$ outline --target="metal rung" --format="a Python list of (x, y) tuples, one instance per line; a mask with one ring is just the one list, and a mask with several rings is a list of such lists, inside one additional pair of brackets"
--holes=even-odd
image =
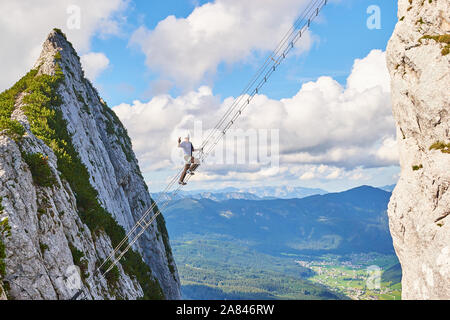
[(141, 224), (141, 221), (138, 222), (138, 223), (141, 227), (142, 229), (146, 229), (149, 227), (149, 223), (148, 225), (145, 221), (143, 221), (144, 225)]

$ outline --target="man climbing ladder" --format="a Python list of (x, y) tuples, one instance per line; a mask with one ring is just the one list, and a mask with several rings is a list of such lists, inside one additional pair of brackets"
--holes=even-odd
[(184, 153), (185, 166), (183, 171), (180, 177), (179, 184), (181, 185), (185, 185), (187, 184), (183, 181), (185, 177), (188, 172), (192, 175), (194, 175), (194, 171), (197, 169), (200, 164), (199, 160), (193, 157), (193, 152), (198, 151), (202, 151), (203, 149), (204, 148), (199, 149), (195, 149), (192, 144), (189, 140), (190, 139), (189, 134), (187, 134), (184, 141), (182, 143), (181, 141), (181, 137), (178, 138), (178, 147), (183, 149)]

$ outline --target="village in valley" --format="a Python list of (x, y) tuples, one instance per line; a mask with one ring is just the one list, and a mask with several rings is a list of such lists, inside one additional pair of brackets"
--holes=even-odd
[(335, 292), (343, 294), (354, 300), (401, 300), (401, 283), (393, 281), (386, 281), (382, 275), (384, 271), (396, 264), (396, 260), (395, 256), (389, 255), (383, 255), (372, 253), (368, 254), (356, 254), (345, 256), (340, 256), (328, 255), (315, 258), (308, 257), (294, 260), (298, 265), (309, 268), (314, 271), (314, 275), (308, 279), (311, 281), (323, 285)]

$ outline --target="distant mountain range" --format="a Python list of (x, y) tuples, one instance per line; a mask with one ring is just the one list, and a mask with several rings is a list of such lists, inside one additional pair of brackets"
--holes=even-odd
[[(293, 187), (285, 186), (275, 187), (269, 186), (267, 187), (235, 188), (231, 187), (215, 190), (211, 190), (180, 191), (173, 199), (176, 200), (187, 198), (198, 199), (208, 199), (216, 201), (221, 201), (233, 199), (252, 200), (284, 199), (302, 198), (314, 195), (322, 195), (328, 193), (328, 192), (322, 189), (315, 188)], [(152, 198), (157, 199), (160, 193), (151, 193)]]
[[(203, 235), (221, 235), (245, 241), (253, 248), (266, 253), (303, 253), (308, 254), (364, 252), (394, 253), (386, 211), (391, 193), (366, 185), (343, 192), (311, 196), (299, 199), (276, 199), (262, 200), (226, 198), (237, 191), (233, 188), (228, 195), (224, 194), (220, 201), (216, 199), (188, 197), (173, 201), (164, 213), (172, 240), (189, 234)], [(277, 190), (273, 188), (270, 192), (285, 195), (301, 194), (302, 190)], [(258, 192), (255, 187), (252, 192)]]

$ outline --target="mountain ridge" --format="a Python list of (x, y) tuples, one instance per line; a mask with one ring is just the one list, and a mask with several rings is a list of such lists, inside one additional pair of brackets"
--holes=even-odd
[[(189, 191), (180, 191), (175, 197), (175, 199), (190, 198), (198, 199), (203, 198), (207, 198), (219, 201), (229, 199), (247, 199), (256, 200), (279, 199), (302, 198), (317, 194), (324, 194), (329, 193), (322, 189), (315, 188), (297, 187), (281, 186), (277, 187), (269, 186), (263, 186), (259, 187), (241, 187), (243, 188), (229, 187), (218, 189), (206, 190), (202, 189)], [(153, 198), (157, 198), (161, 193), (151, 193)]]
[(391, 193), (369, 186), (361, 186), (343, 192), (309, 196), (301, 199), (286, 199), (254, 200), (234, 199), (217, 202), (210, 199), (184, 199), (173, 201), (166, 210), (166, 216), (168, 227), (174, 239), (189, 233), (198, 235), (217, 234), (230, 236), (240, 240), (246, 240), (265, 250), (265, 245), (271, 253), (277, 252), (298, 253), (322, 253), (362, 251), (378, 251), (384, 253), (393, 253), (392, 240), (389, 233), (388, 222), (386, 212), (387, 206)]

